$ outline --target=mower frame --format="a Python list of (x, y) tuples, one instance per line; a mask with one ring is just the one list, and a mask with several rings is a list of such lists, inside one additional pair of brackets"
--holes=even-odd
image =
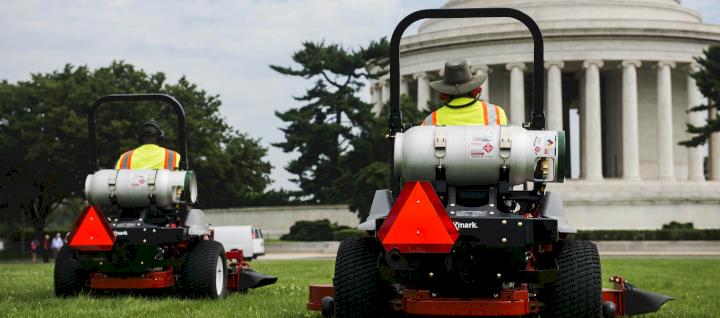
[[(336, 260), (335, 286), (324, 284), (310, 285), (307, 309), (321, 311), (323, 316), (346, 315), (351, 316), (362, 315), (353, 310), (372, 312), (377, 309), (380, 313), (392, 315), (396, 313), (450, 316), (535, 316), (543, 310), (551, 309), (548, 314), (614, 317), (618, 314), (656, 312), (670, 297), (629, 289), (621, 278), (614, 278), (615, 288), (602, 290), (599, 269), (599, 257), (596, 247), (591, 242), (566, 240), (576, 230), (566, 222), (559, 195), (551, 196), (544, 191), (545, 183), (536, 181), (532, 190), (514, 191), (507, 180), (502, 177), (508, 168), (500, 167), (501, 177), (495, 189), (499, 199), (530, 203), (516, 213), (498, 209), (491, 203), (488, 209), (461, 216), (452, 206), (437, 208), (446, 188), (443, 166), (437, 166), (436, 171), (437, 180), (434, 187), (425, 181), (407, 182), (400, 192), (400, 176), (391, 175), (390, 190), (377, 190), (368, 219), (357, 228), (368, 231), (371, 237), (347, 239), (341, 243)], [(400, 41), (405, 30), (413, 23), (421, 19), (494, 18), (511, 18), (523, 23), (530, 31), (534, 43), (532, 107), (530, 122), (522, 125), (527, 129), (544, 131), (544, 47), (543, 36), (537, 23), (525, 13), (512, 8), (460, 8), (456, 9), (433, 9), (416, 11), (403, 18), (393, 32), (390, 44), (390, 96), (389, 141), (394, 142), (396, 135), (406, 129), (400, 107)], [(401, 227), (404, 234), (398, 234), (389, 243), (385, 241), (405, 206), (409, 193), (420, 186), (425, 187), (427, 196), (415, 196), (410, 201), (418, 204), (427, 199), (438, 203), (434, 209), (443, 223), (453, 222), (454, 229), (447, 231), (454, 242), (448, 251), (447, 242), (440, 240), (434, 246), (419, 248), (425, 238), (409, 239), (408, 227), (418, 226), (417, 234), (420, 238), (422, 225), (406, 221)], [(582, 306), (568, 306), (567, 293), (557, 293), (568, 280), (589, 276), (592, 283), (583, 283), (572, 291), (585, 295)], [(337, 299), (341, 288), (348, 306), (339, 311)], [(626, 302), (631, 295), (645, 302), (640, 306)], [(468, 255), (470, 262), (454, 268), (456, 254), (462, 263)], [(560, 262), (570, 262), (577, 265), (561, 267)], [(472, 255), (479, 256), (480, 261), (473, 261)], [(398, 235), (407, 235), (404, 242)], [(419, 206), (408, 212), (418, 212)], [(389, 163), (394, 166), (392, 155)]]
[[(249, 264), (242, 261), (243, 252), (239, 250), (225, 251), (221, 243), (214, 240), (214, 233), (207, 223), (202, 211), (191, 207), (192, 203), (181, 200), (170, 207), (161, 209), (152, 205), (146, 207), (124, 208), (114, 203), (103, 211), (97, 206), (87, 206), (71, 232), (70, 241), (61, 252), (55, 267), (55, 294), (60, 297), (72, 296), (84, 290), (141, 290), (180, 287), (186, 296), (218, 298), (224, 297), (228, 291), (242, 291), (275, 283), (278, 278), (253, 272)], [(180, 170), (189, 171), (185, 112), (181, 103), (173, 97), (165, 94), (117, 94), (100, 97), (92, 106), (88, 114), (89, 148), (89, 175), (101, 169), (98, 156), (96, 119), (98, 110), (104, 105), (115, 102), (161, 102), (172, 106), (177, 116), (177, 142), (180, 155)], [(92, 233), (89, 237), (91, 241), (95, 235), (108, 235), (112, 242), (97, 249), (91, 242), (88, 246), (78, 245), (73, 249), (73, 239), (87, 218), (92, 222), (102, 223), (105, 233)], [(219, 275), (217, 270), (222, 262), (224, 272)], [(210, 276), (214, 277), (214, 284), (209, 284)], [(218, 278), (223, 280), (222, 286), (217, 284)], [(88, 217), (90, 210), (94, 213)]]

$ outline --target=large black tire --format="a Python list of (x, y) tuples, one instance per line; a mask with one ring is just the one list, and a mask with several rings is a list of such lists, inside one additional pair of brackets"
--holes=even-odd
[(55, 262), (54, 273), (54, 289), (56, 297), (70, 297), (78, 295), (81, 292), (86, 289), (87, 272), (81, 268), (79, 261), (73, 258), (73, 251), (66, 245), (61, 248), (58, 254)]
[(593, 243), (586, 241), (563, 241), (557, 260), (559, 268), (559, 274), (555, 282), (548, 285), (547, 292), (544, 298), (547, 306), (543, 317), (566, 318), (598, 318), (602, 316), (602, 286), (599, 256), (597, 248)]
[(186, 257), (181, 267), (181, 272), (180, 285), (184, 294), (189, 297), (196, 298), (210, 298), (214, 299), (223, 298), (227, 295), (227, 262), (224, 249), (221, 243), (211, 240), (204, 240), (196, 244)]
[(383, 309), (381, 303), (383, 296), (382, 283), (379, 276), (378, 263), (380, 248), (374, 237), (353, 237), (342, 241), (338, 250), (333, 281), (335, 294), (334, 302), (335, 306), (335, 317), (340, 318), (365, 317), (382, 317)]

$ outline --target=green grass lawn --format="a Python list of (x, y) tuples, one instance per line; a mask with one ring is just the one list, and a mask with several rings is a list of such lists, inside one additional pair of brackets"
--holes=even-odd
[[(307, 285), (311, 283), (330, 283), (333, 272), (333, 262), (329, 260), (300, 260), (296, 261), (255, 261), (253, 267), (261, 272), (279, 276), (278, 284), (250, 291), (246, 294), (231, 293), (227, 299), (219, 301), (189, 300), (173, 296), (166, 297), (121, 295), (82, 296), (71, 299), (58, 299), (54, 297), (52, 283), (52, 264), (7, 263), (0, 265), (0, 317), (58, 317), (62, 318), (77, 317), (202, 317), (207, 318), (236, 317), (320, 317), (306, 311)], [(659, 314), (651, 315), (646, 317), (717, 317), (720, 312), (720, 259), (605, 259), (602, 264), (604, 281), (610, 275), (621, 274), (634, 284), (644, 289), (674, 296), (677, 300), (666, 304)]]

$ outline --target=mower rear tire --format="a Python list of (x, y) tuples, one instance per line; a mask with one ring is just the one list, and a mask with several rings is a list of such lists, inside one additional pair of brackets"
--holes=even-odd
[(194, 298), (210, 298), (214, 299), (223, 298), (227, 295), (227, 281), (228, 277), (227, 270), (227, 262), (224, 249), (221, 243), (211, 240), (203, 240), (196, 244), (186, 257), (181, 267), (181, 279), (180, 284), (184, 294), (189, 297)]
[(333, 281), (335, 295), (334, 299), (335, 317), (340, 318), (367, 317), (381, 317), (383, 312), (381, 303), (383, 291), (378, 269), (378, 261), (380, 253), (380, 247), (374, 237), (353, 237), (342, 241), (338, 250)]
[(602, 318), (602, 285), (599, 256), (597, 248), (592, 242), (579, 240), (563, 242), (557, 260), (559, 271), (556, 281), (548, 286), (545, 298), (547, 307), (543, 317), (564, 318)]
[(86, 289), (87, 272), (80, 266), (80, 262), (73, 257), (73, 253), (69, 246), (65, 245), (61, 249), (56, 257), (54, 271), (54, 289), (56, 297), (70, 297), (78, 295), (81, 292)]

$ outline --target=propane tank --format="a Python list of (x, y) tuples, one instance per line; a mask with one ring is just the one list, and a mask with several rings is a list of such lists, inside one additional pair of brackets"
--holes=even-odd
[(193, 171), (145, 170), (137, 170), (123, 169), (119, 170), (103, 169), (87, 176), (85, 184), (85, 197), (91, 204), (101, 207), (108, 207), (114, 205), (123, 208), (134, 208), (155, 206), (161, 209), (169, 208), (182, 201), (189, 205), (195, 204), (197, 199), (197, 182)]
[(395, 135), (394, 150), (394, 174), (406, 181), (436, 181), (438, 167), (444, 168), (445, 180), (450, 184), (459, 186), (482, 185), (494, 185), (500, 181), (500, 168), (504, 166), (509, 169), (509, 183), (515, 186), (529, 181), (546, 182), (560, 182), (564, 181), (565, 136), (563, 131), (533, 131), (515, 126), (417, 126)]

